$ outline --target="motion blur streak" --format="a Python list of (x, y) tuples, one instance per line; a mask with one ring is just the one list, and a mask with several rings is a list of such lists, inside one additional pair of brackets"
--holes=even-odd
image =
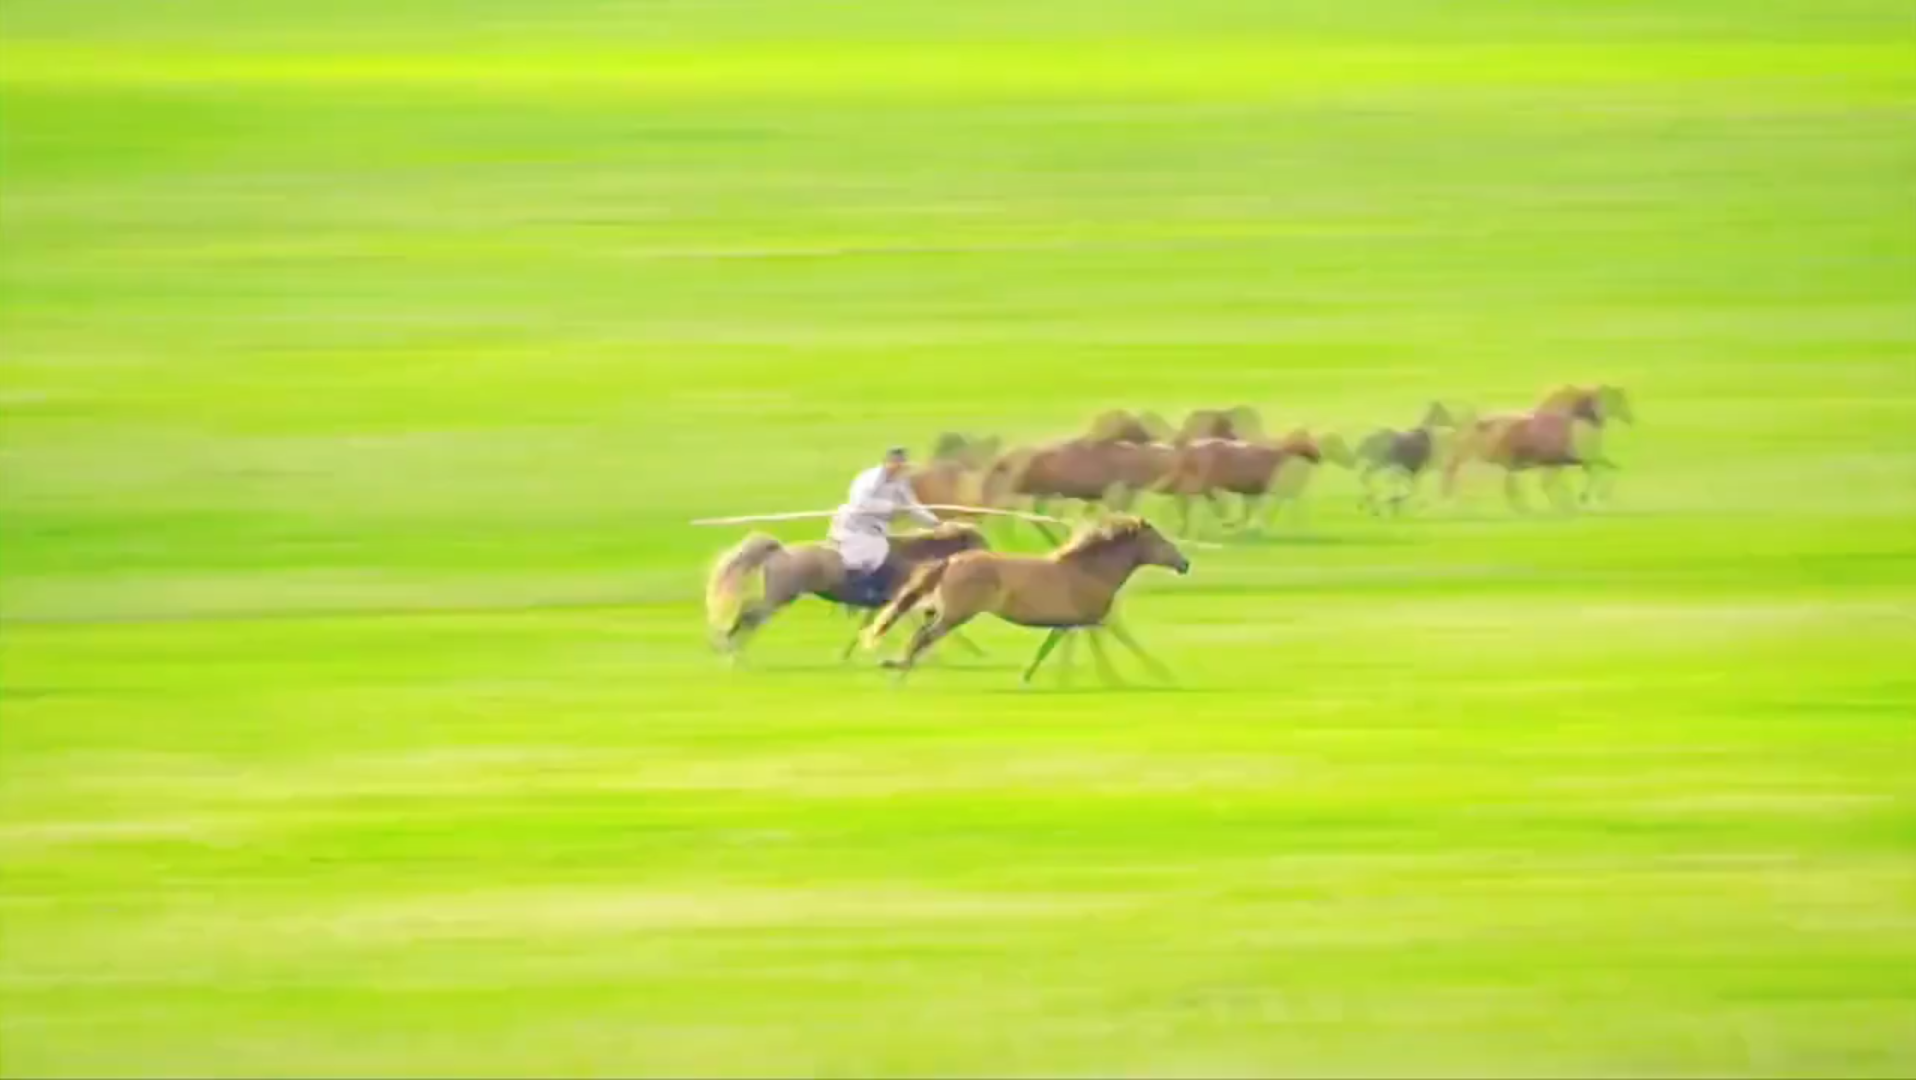
[[(0, 58), (0, 1075), (1911, 1075), (1916, 1069), (1916, 346), (1916, 33), (1905, 0), (1372, 0), (885, 0), (6, 0)], [(746, 531), (688, 528), (689, 519), (832, 506), (886, 447), (991, 446), (939, 474), (950, 500), (1051, 498), (1022, 466), (1118, 410), (1153, 418), (1131, 450), (1054, 456), (1053, 486), (1107, 473), (1139, 489), (1130, 505), (1189, 544), (1190, 574), (1137, 573), (1121, 616), (1176, 680), (1147, 679), (1116, 649), (1123, 689), (1060, 649), (1029, 690), (1014, 689), (1044, 635), (979, 618), (899, 688), (865, 656), (839, 661), (859, 624), (811, 597), (785, 608), (734, 671), (707, 644), (703, 575)], [(1625, 389), (1633, 423), (1606, 424), (1599, 451), (1559, 419), (1515, 421), (1563, 386)], [(1167, 445), (1196, 408), (1259, 420), (1250, 449)], [(1614, 464), (1588, 503), (1584, 478), (1504, 469), (1574, 452)], [(1320, 465), (1255, 514), (1237, 492), (1305, 459)], [(993, 551), (1041, 551), (1030, 524), (991, 523)], [(819, 522), (761, 525), (786, 546), (821, 539)], [(1416, 487), (1362, 471), (1402, 460), (1425, 470)]]

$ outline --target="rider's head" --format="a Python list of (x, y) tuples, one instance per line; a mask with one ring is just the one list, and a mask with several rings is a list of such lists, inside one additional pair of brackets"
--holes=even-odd
[(903, 473), (908, 466), (908, 455), (906, 449), (902, 447), (895, 447), (887, 451), (884, 460), (884, 468), (888, 476), (895, 477)]

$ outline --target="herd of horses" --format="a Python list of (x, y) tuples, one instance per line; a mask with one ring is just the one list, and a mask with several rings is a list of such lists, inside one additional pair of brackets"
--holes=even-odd
[[(1317, 433), (1302, 427), (1276, 438), (1264, 437), (1260, 415), (1250, 407), (1194, 410), (1175, 430), (1153, 414), (1115, 410), (1099, 415), (1082, 436), (1006, 450), (999, 439), (947, 433), (937, 439), (929, 462), (914, 473), (912, 483), (922, 502), (1006, 509), (1024, 504), (1042, 514), (1055, 503), (1077, 501), (1090, 511), (1128, 512), (1143, 493), (1170, 498), (1181, 533), (1191, 532), (1193, 504), (1208, 505), (1228, 529), (1268, 526), (1281, 507), (1296, 505), (1322, 465), (1357, 470), (1362, 488), (1359, 504), (1374, 513), (1401, 513), (1412, 504), (1424, 475), (1442, 469), (1445, 494), (1456, 495), (1464, 467), (1477, 463), (1502, 469), (1509, 502), (1525, 507), (1520, 475), (1539, 472), (1545, 492), (1560, 508), (1573, 501), (1561, 482), (1565, 468), (1584, 473), (1583, 502), (1595, 501), (1617, 469), (1603, 451), (1604, 427), (1634, 421), (1627, 394), (1616, 385), (1562, 386), (1529, 410), (1483, 414), (1433, 401), (1415, 427), (1376, 429), (1354, 444), (1335, 433)], [(1228, 503), (1242, 504), (1234, 516)]]
[[(1056, 646), (1087, 638), (1106, 681), (1117, 681), (1102, 643), (1107, 633), (1163, 678), (1169, 676), (1110, 615), (1117, 595), (1136, 571), (1149, 565), (1187, 573), (1190, 563), (1174, 541), (1131, 510), (1144, 493), (1172, 499), (1182, 535), (1192, 527), (1192, 506), (1202, 500), (1228, 528), (1252, 529), (1300, 498), (1321, 466), (1329, 464), (1359, 471), (1363, 506), (1377, 514), (1404, 512), (1427, 473), (1441, 470), (1445, 494), (1455, 495), (1463, 469), (1476, 462), (1503, 470), (1509, 502), (1525, 506), (1519, 476), (1538, 471), (1546, 494), (1562, 508), (1574, 501), (1561, 482), (1564, 469), (1578, 468), (1584, 475), (1583, 502), (1604, 495), (1618, 468), (1604, 451), (1604, 429), (1612, 423), (1635, 423), (1627, 395), (1619, 386), (1568, 386), (1551, 391), (1532, 409), (1482, 414), (1433, 401), (1415, 427), (1377, 429), (1353, 445), (1337, 435), (1298, 428), (1278, 438), (1266, 437), (1255, 409), (1197, 409), (1175, 430), (1152, 414), (1114, 410), (1097, 416), (1083, 436), (1006, 450), (999, 439), (946, 433), (910, 482), (923, 503), (1005, 509), (1023, 504), (1042, 515), (1056, 502), (1075, 501), (1098, 520), (1039, 556), (997, 553), (974, 521), (958, 520), (892, 538), (890, 592), (874, 609), (846, 590), (846, 569), (829, 543), (789, 545), (756, 532), (722, 555), (708, 577), (705, 606), (715, 647), (736, 659), (745, 641), (778, 611), (804, 595), (815, 595), (863, 616), (863, 626), (843, 652), (847, 660), (861, 642), (872, 649), (907, 615), (923, 616), (901, 658), (886, 662), (903, 677), (930, 648), (947, 637), (976, 652), (959, 630), (980, 613), (1049, 632), (1022, 678), (1028, 683)], [(1234, 497), (1242, 504), (1234, 522), (1229, 503)]]

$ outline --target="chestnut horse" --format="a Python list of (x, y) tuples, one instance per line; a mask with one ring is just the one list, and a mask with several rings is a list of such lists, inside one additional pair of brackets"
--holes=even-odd
[(986, 505), (1001, 506), (1018, 497), (1030, 497), (1035, 512), (1044, 513), (1051, 499), (1073, 499), (1119, 511), (1128, 509), (1139, 491), (1152, 487), (1167, 473), (1177, 452), (1165, 444), (1074, 439), (1027, 449), (1001, 459), (986, 477), (980, 491)]
[(1072, 632), (1087, 631), (1102, 674), (1115, 681), (1099, 635), (1107, 630), (1162, 677), (1166, 674), (1120, 626), (1108, 621), (1114, 599), (1139, 567), (1153, 565), (1188, 574), (1190, 563), (1178, 548), (1142, 518), (1121, 514), (1079, 534), (1045, 557), (1017, 556), (981, 551), (966, 552), (947, 559), (923, 563), (866, 631), (865, 644), (873, 648), (904, 614), (923, 606), (932, 616), (918, 628), (897, 667), (901, 678), (933, 644), (979, 615), (989, 613), (1012, 624), (1050, 630), (1021, 680), (1027, 684), (1059, 641)]
[(1256, 519), (1261, 505), (1266, 524), (1282, 505), (1297, 503), (1318, 465), (1327, 462), (1348, 468), (1357, 460), (1342, 438), (1334, 434), (1319, 438), (1300, 428), (1276, 442), (1204, 439), (1180, 448), (1171, 469), (1156, 489), (1173, 497), (1179, 509), (1179, 532), (1189, 531), (1191, 498), (1203, 496), (1229, 526), (1221, 494), (1243, 496), (1243, 513), (1237, 527), (1250, 527)]
[(1445, 466), (1445, 494), (1454, 495), (1460, 471), (1467, 461), (1480, 460), (1504, 469), (1506, 497), (1514, 508), (1526, 508), (1518, 475), (1533, 468), (1543, 470), (1545, 492), (1560, 505), (1566, 505), (1560, 485), (1562, 468), (1579, 467), (1586, 476), (1582, 502), (1594, 501), (1598, 488), (1598, 469), (1612, 475), (1620, 469), (1602, 450), (1602, 431), (1610, 420), (1634, 424), (1634, 415), (1623, 389), (1607, 385), (1594, 387), (1565, 386), (1548, 394), (1541, 405), (1531, 412), (1495, 414), (1467, 423)]

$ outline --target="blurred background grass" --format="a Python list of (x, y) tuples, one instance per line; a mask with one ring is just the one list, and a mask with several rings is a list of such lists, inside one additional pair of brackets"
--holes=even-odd
[[(1898, 3), (1284, 4), (253, 3), (8, 0), (0, 66), (0, 1071), (45, 1074), (1209, 1073), (1908, 1074), (1916, 1053), (1916, 827), (1908, 730), (1916, 568), (1915, 35)], [(732, 536), (683, 526), (691, 515), (830, 505), (877, 448), (956, 426), (1026, 439), (1072, 433), (1098, 408), (1258, 404), (1273, 423), (1358, 432), (1414, 420), (1429, 397), (1518, 407), (1566, 379), (1620, 381), (1638, 398), (1617, 506), (1568, 520), (1510, 515), (1486, 475), (1459, 501), (1395, 523), (1360, 516), (1349, 476), (1320, 476), (1309, 523), (1202, 557), (1191, 580), (1140, 579), (1130, 622), (1182, 672), (1181, 692), (1005, 691), (1034, 640), (985, 628), (992, 659), (928, 670), (908, 694), (831, 661), (848, 627), (813, 604), (772, 624), (749, 673), (726, 673), (704, 651), (695, 600), (706, 558)]]

